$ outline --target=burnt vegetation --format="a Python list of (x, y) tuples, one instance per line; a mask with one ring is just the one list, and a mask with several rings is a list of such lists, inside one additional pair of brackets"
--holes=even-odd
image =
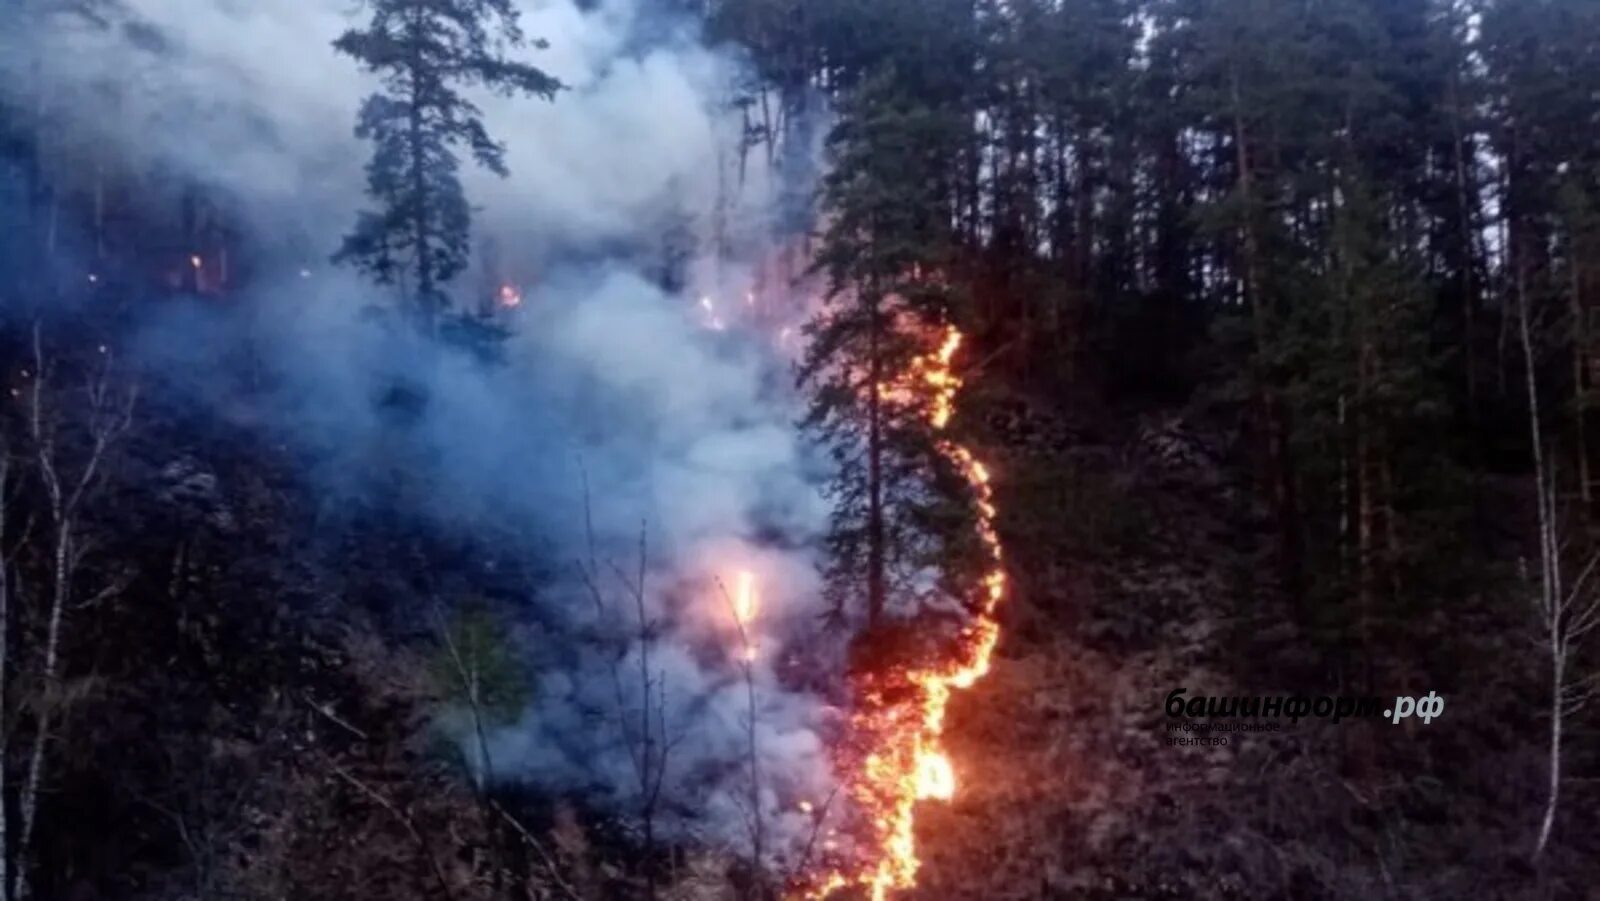
[[(915, 573), (934, 563), (949, 586), (976, 583), (972, 496), (917, 415), (885, 404), (876, 387), (911, 364), (942, 326), (963, 330), (961, 407), (949, 427), (991, 464), (1011, 590), (992, 673), (952, 702), (945, 735), (961, 787), (953, 802), (919, 807), (920, 898), (1587, 898), (1600, 882), (1600, 751), (1590, 699), (1599, 669), (1594, 393), (1600, 265), (1600, 10), (1586, 0), (720, 0), (650, 7), (741, 56), (750, 78), (729, 107), (743, 124), (742, 153), (782, 163), (828, 109), (827, 177), (793, 206), (829, 300), (798, 373), (812, 437), (834, 455), (824, 583), (831, 626), (866, 623), (844, 658), (863, 671), (923, 655), (933, 612)], [(510, 0), (377, 0), (337, 48), (384, 79), (359, 126), (375, 142), (365, 211), (341, 251), (266, 238), (202, 175), (142, 172), (76, 143), (52, 111), (46, 65), (0, 98), (0, 900), (776, 898), (797, 874), (763, 869), (755, 685), (749, 674), (749, 850), (695, 842), (692, 810), (661, 791), (683, 737), (663, 701), (679, 688), (650, 662), (663, 628), (645, 609), (645, 560), (557, 559), (515, 520), (477, 509), (427, 515), (424, 456), (362, 447), (362, 484), (335, 495), (316, 474), (344, 449), (285, 443), (269, 424), (284, 375), (240, 340), (207, 364), (205, 390), (139, 351), (152, 307), (255, 301), (249, 290), (340, 254), (396, 295), (382, 327), (491, 367), (511, 328), (455, 277), (475, 247), (455, 150), (515, 179), (459, 83), (583, 104), (537, 67)], [(582, 643), (608, 655), (617, 703), (585, 712), (624, 735), (636, 785), (620, 804), (599, 784), (549, 791), (503, 774), (488, 735), (524, 717), (541, 658)], [(1203, 695), (1445, 695), (1447, 713), (1430, 724), (1316, 720), (1217, 747), (1170, 747), (1162, 700), (1178, 686)], [(596, 634), (568, 635), (526, 601), (574, 569), (598, 613)], [(98, 4), (26, 0), (20, 22), (120, 28), (159, 54), (159, 31), (112, 24)], [(432, 399), (401, 374), (370, 406), (393, 437)], [(682, 288), (685, 237), (668, 227), (664, 287)]]

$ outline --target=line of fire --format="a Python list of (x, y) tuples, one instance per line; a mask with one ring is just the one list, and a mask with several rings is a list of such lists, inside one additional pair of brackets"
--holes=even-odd
[[(788, 796), (783, 803), (811, 823), (803, 865), (780, 880), (774, 890), (794, 900), (862, 897), (880, 901), (918, 884), (916, 813), (921, 804), (951, 802), (960, 791), (962, 763), (949, 757), (944, 738), (947, 705), (988, 673), (997, 643), (1007, 583), (990, 470), (972, 448), (945, 434), (957, 413), (963, 381), (958, 369), (966, 338), (954, 325), (935, 327), (910, 326), (923, 348), (902, 372), (889, 374), (872, 389), (884, 403), (910, 410), (936, 437), (936, 452), (964, 481), (973, 499), (973, 532), (986, 561), (981, 577), (966, 588), (961, 617), (897, 620), (857, 635), (845, 679), (831, 686), (841, 714), (829, 753), (838, 783), (831, 797)], [(259, 253), (258, 238), (235, 227), (229, 206), (198, 187), (182, 190), (168, 207), (124, 196), (97, 177), (91, 191), (93, 215), (70, 258), (82, 269), (54, 274), (63, 295), (89, 297), (143, 296), (154, 302), (181, 297), (217, 304), (245, 303), (257, 285), (328, 277), (333, 265), (300, 241), (282, 241), (272, 254)], [(695, 292), (683, 268), (655, 269), (656, 288), (676, 292), (684, 314), (715, 340), (755, 340), (786, 362), (805, 354), (804, 323), (827, 306), (810, 277), (809, 243), (791, 240), (731, 278), (714, 277), (714, 285), (737, 284), (735, 290)], [(534, 316), (540, 295), (539, 269), (488, 237), (476, 243), (473, 272), (456, 291), (466, 312), (487, 322)], [(732, 665), (789, 667), (765, 641), (760, 577), (734, 562), (717, 577), (729, 611)]]

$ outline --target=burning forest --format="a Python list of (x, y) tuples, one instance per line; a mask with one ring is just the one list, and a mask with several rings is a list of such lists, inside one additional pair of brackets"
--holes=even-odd
[(1324, 2), (644, 0), (22, 0), (0, 15), (0, 795), (0, 901), (639, 899), (643, 901), (1589, 897), (1595, 878), (1593, 698), (1600, 661), (1592, 396), (1600, 179), (1594, 152), (1600, 19), (1576, 0), (1328, 0)]

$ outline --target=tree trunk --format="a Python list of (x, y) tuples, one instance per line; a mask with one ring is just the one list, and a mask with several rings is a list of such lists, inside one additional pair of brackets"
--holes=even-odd
[(421, 80), (422, 6), (416, 6), (410, 25), (411, 46), (408, 150), (410, 154), (410, 169), (413, 236), (417, 279), (417, 311), (419, 326), (424, 335), (434, 335), (438, 303), (430, 245), (431, 241), (428, 198), (425, 173), (426, 153), (423, 131), (423, 104)]
[(1535, 355), (1530, 331), (1524, 249), (1519, 243), (1511, 248), (1515, 252), (1517, 316), (1526, 372), (1525, 376), (1529, 407), (1529, 425), (1537, 493), (1541, 559), (1540, 602), (1551, 655), (1552, 678), (1551, 699), (1551, 728), (1549, 739), (1547, 798), (1534, 853), (1535, 859), (1542, 854), (1548, 842), (1559, 801), (1565, 652), (1561, 614), (1560, 552), (1555, 533), (1554, 493), (1548, 480), (1540, 424)]
[(1251, 321), (1256, 361), (1254, 377), (1257, 404), (1260, 408), (1265, 439), (1269, 489), (1277, 522), (1281, 549), (1280, 570), (1286, 588), (1297, 603), (1301, 600), (1299, 517), (1290, 443), (1292, 426), (1283, 399), (1272, 384), (1273, 375), (1260, 364), (1267, 354), (1269, 341), (1269, 314), (1262, 270), (1260, 239), (1256, 228), (1254, 175), (1251, 161), (1252, 153), (1245, 124), (1238, 76), (1235, 71), (1229, 78), (1237, 185), (1243, 205), (1242, 239), (1244, 262), (1242, 283)]
[[(36, 730), (29, 754), (29, 761), (19, 805), (21, 824), (17, 852), (15, 901), (25, 901), (31, 893), (26, 859), (36, 819), (39, 792), (46, 762), (45, 749), (51, 726), (48, 706), (43, 706), (38, 714)], [(57, 503), (53, 512), (57, 532), (53, 550), (53, 585), (45, 648), (45, 659), (41, 676), (47, 691), (57, 679), (61, 627), (69, 593), (71, 549), (69, 513)]]
[(10, 738), (5, 700), (8, 689), (7, 678), (9, 662), (10, 560), (5, 547), (7, 521), (9, 510), (7, 491), (9, 487), (9, 461), (0, 450), (0, 900), (9, 897), (10, 880), (9, 865), (9, 822), (6, 799), (8, 790), (7, 785), (5, 760)]
[(1564, 657), (1559, 647), (1559, 633), (1552, 629), (1551, 639), (1552, 669), (1551, 704), (1551, 720), (1549, 740), (1547, 798), (1534, 853), (1535, 858), (1541, 856), (1547, 845), (1553, 829), (1553, 824), (1560, 797), (1561, 752), (1563, 719), (1563, 703)]
[(1358, 366), (1358, 387), (1355, 461), (1357, 505), (1357, 555), (1358, 630), (1363, 662), (1371, 658), (1371, 620), (1374, 608), (1373, 546), (1374, 542), (1374, 488), (1372, 481), (1370, 423), (1365, 409), (1366, 379), (1364, 358)]
[(1586, 514), (1590, 511), (1592, 500), (1586, 434), (1586, 420), (1588, 401), (1587, 368), (1585, 364), (1589, 351), (1584, 309), (1581, 292), (1581, 277), (1576, 248), (1570, 254), (1570, 310), (1573, 321), (1572, 330), (1572, 361), (1574, 385), (1574, 407), (1575, 451), (1579, 493)]
[(881, 333), (882, 327), (881, 298), (876, 287), (872, 285), (869, 316), (868, 479), (868, 629), (879, 625), (886, 603), (886, 532), (884, 518), (882, 472), (883, 440)]
[(1470, 184), (1465, 138), (1462, 132), (1459, 95), (1458, 76), (1453, 76), (1451, 87), (1451, 118), (1458, 213), (1462, 245), (1462, 258), (1461, 262), (1464, 364), (1468, 404), (1468, 420), (1475, 428), (1478, 415), (1478, 398), (1475, 325), (1477, 301), (1474, 275), (1477, 256), (1474, 235), (1471, 196), (1473, 188)]

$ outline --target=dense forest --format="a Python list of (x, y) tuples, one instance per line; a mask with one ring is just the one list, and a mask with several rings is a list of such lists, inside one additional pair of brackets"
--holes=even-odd
[[(254, 8), (221, 0), (13, 0), (0, 6), (0, 685), (0, 901), (39, 899), (1587, 898), (1600, 878), (1600, 755), (1591, 696), (1600, 690), (1600, 460), (1600, 54), (1600, 3), (1575, 0), (316, 0)], [(1370, 698), (1391, 710), (1329, 718), (1313, 702)]]

